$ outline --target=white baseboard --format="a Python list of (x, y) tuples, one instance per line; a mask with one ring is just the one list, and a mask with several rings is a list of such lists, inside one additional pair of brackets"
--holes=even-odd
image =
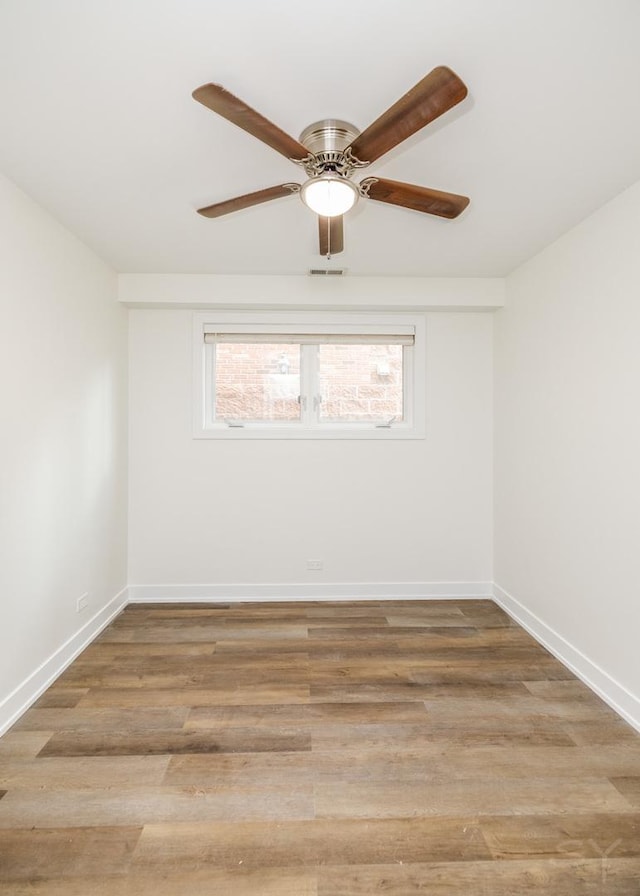
[(526, 608), (510, 594), (494, 583), (493, 590), (493, 599), (516, 621), (624, 719), (640, 732), (640, 698), (632, 693), (546, 623)]
[(124, 607), (128, 602), (128, 589), (124, 588), (44, 662), (21, 684), (0, 703), (0, 736), (4, 733), (42, 694), (69, 665), (98, 635)]
[(465, 599), (492, 599), (492, 585), (488, 582), (433, 582), (429, 583), (309, 583), (286, 584), (166, 585), (130, 585), (128, 590), (130, 603), (161, 602), (235, 602), (298, 601), (305, 600), (324, 601)]

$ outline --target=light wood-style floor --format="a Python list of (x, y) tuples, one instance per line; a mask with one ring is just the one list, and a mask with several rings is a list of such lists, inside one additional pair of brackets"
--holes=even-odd
[(0, 893), (62, 896), (376, 896), (518, 896), (531, 893), (565, 896), (640, 896), (640, 737), (490, 601), (209, 605), (148, 605), (128, 607), (0, 741)]

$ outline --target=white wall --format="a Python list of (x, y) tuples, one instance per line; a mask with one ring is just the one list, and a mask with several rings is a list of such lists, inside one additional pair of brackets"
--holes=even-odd
[(636, 184), (515, 272), (507, 282), (507, 307), (495, 314), (495, 580), (500, 587), (499, 596), (528, 622), (631, 718), (640, 723), (640, 666), (638, 647), (640, 548), (640, 184)]
[[(0, 419), (0, 630), (3, 634), (0, 655), (0, 726), (38, 690), (47, 674), (47, 661), (126, 586), (127, 489), (126, 434), (127, 312), (116, 303), (116, 275), (83, 245), (8, 181), (0, 176), (0, 302), (2, 338), (0, 357), (1, 408)], [(82, 593), (89, 592), (87, 609), (78, 616), (75, 603)]]
[[(136, 586), (266, 584), (489, 582), (491, 578), (492, 436), (492, 315), (480, 312), (435, 312), (427, 315), (427, 440), (414, 441), (234, 441), (194, 440), (191, 435), (192, 313), (186, 310), (131, 310), (130, 325), (130, 585)], [(306, 571), (306, 558), (323, 558), (325, 567), (322, 573)]]
[(485, 310), (504, 306), (505, 282), (503, 278), (446, 278), (357, 276), (259, 275), (135, 274), (120, 273), (118, 277), (119, 300), (131, 307), (228, 308), (256, 308), (267, 310), (295, 308), (353, 310)]

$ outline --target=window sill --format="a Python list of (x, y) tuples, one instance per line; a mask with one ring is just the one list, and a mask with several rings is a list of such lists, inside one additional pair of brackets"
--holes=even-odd
[(392, 440), (425, 439), (425, 432), (407, 425), (397, 425), (392, 427), (371, 425), (361, 426), (345, 426), (336, 427), (326, 426), (315, 428), (302, 428), (294, 424), (290, 426), (267, 426), (255, 425), (233, 426), (215, 426), (197, 429), (193, 434), (194, 439), (277, 440), (327, 440)]

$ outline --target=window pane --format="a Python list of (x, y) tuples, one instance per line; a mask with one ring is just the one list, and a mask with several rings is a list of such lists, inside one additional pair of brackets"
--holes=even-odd
[(403, 418), (403, 347), (399, 345), (320, 345), (319, 350), (320, 392), (322, 399), (320, 407), (320, 419), (327, 421), (356, 422), (387, 422), (394, 418), (394, 422), (401, 422)]
[(218, 420), (247, 421), (298, 421), (300, 417), (300, 346), (296, 344), (257, 344), (230, 343), (215, 345), (215, 399), (214, 418)]

